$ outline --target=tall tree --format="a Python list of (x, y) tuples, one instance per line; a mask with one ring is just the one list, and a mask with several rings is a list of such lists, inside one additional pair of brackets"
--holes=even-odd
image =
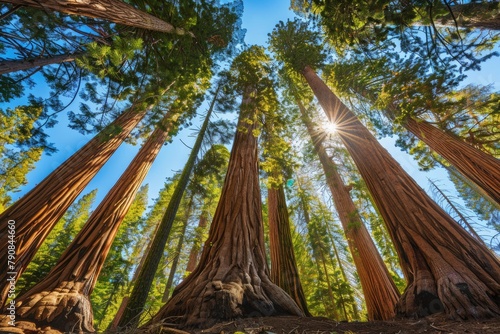
[(187, 34), (185, 30), (181, 28), (175, 27), (171, 24), (138, 9), (126, 3), (119, 0), (102, 0), (84, 3), (72, 0), (66, 0), (62, 1), (50, 0), (41, 3), (37, 1), (27, 0), (2, 0), (2, 2), (10, 3), (17, 6), (29, 6), (47, 10), (56, 10), (68, 14), (85, 16), (107, 20), (124, 25), (132, 26), (150, 30), (181, 35)]
[(56, 265), (44, 279), (25, 294), (16, 299), (17, 314), (19, 318), (31, 321), (40, 326), (50, 326), (63, 331), (69, 329), (81, 331), (94, 332), (92, 308), (90, 304), (89, 296), (93, 290), (98, 277), (119, 227), (132, 203), (136, 193), (164, 143), (173, 125), (173, 119), (177, 118), (174, 111), (170, 111), (158, 125), (156, 129), (145, 143), (122, 175), (97, 208), (79, 233), (63, 254)]
[(301, 74), (314, 93), (330, 121), (336, 124), (338, 128), (337, 133), (356, 164), (385, 222), (398, 251), (402, 267), (409, 285), (397, 305), (397, 313), (404, 316), (421, 316), (444, 311), (452, 318), (478, 318), (498, 316), (500, 312), (499, 298), (500, 294), (500, 262), (491, 252), (472, 237), (425, 193), (418, 185), (386, 151), (369, 131), (316, 74), (312, 67), (317, 67), (322, 63), (323, 57), (316, 44), (318, 38), (303, 26), (289, 22), (285, 25), (282, 21), (272, 33), (271, 44), (279, 59), (285, 63), (288, 68)]
[(152, 242), (149, 251), (145, 256), (144, 264), (140, 272), (130, 296), (127, 307), (121, 320), (119, 325), (122, 327), (132, 326), (133, 327), (137, 326), (139, 322), (139, 316), (143, 309), (152, 283), (157, 269), (163, 255), (163, 251), (167, 241), (183, 195), (186, 188), (198, 154), (213, 111), (217, 102), (219, 92), (223, 85), (222, 79), (215, 90), (213, 98), (202, 126), (198, 134), (197, 138), (172, 196)]
[(271, 262), (271, 280), (291, 296), (304, 313), (305, 315), (310, 316), (307, 306), (306, 299), (302, 287), (297, 266), (291, 235), (289, 217), (283, 185), (282, 183), (268, 188), (268, 205), (269, 227), (269, 235)]
[(90, 297), (90, 299), (93, 309), (96, 330), (105, 330), (108, 326), (119, 307), (118, 303), (125, 294), (130, 282), (130, 274), (136, 264), (137, 256), (136, 249), (143, 246), (140, 242), (145, 224), (143, 217), (148, 205), (148, 193), (149, 187), (147, 183), (139, 189), (131, 206), (120, 225), (113, 243), (104, 263), (93, 291)]
[(319, 158), (325, 173), (326, 180), (329, 187), (352, 255), (363, 290), (369, 320), (388, 320), (394, 317), (395, 307), (400, 295), (371, 237), (362, 220), (346, 186), (337, 170), (336, 166), (328, 155), (323, 145), (324, 134), (317, 130), (302, 103), (298, 102), (301, 115), (313, 143), (315, 151)]
[[(376, 61), (362, 61), (358, 56), (348, 61), (333, 65), (335, 76), (345, 78), (339, 85), (340, 89), (365, 99), (385, 110), (384, 115), (392, 121), (397, 121), (401, 126), (419, 139), (453, 166), (494, 201), (500, 204), (500, 161), (491, 155), (495, 153), (490, 148), (488, 153), (479, 148), (481, 134), (489, 130), (473, 131), (466, 123), (478, 123), (473, 118), (470, 122), (458, 121), (460, 119), (471, 119), (470, 115), (459, 113), (453, 115), (453, 110), (466, 110), (471, 108), (485, 109), (483, 119), (494, 118), (493, 114), (489, 111), (492, 106), (498, 105), (498, 96), (479, 91), (471, 87), (457, 91), (450, 92), (460, 79), (446, 71), (429, 69), (425, 62), (420, 59), (396, 63), (382, 57)], [(459, 123), (465, 123), (467, 136), (460, 138), (458, 131), (449, 129), (464, 126)], [(494, 133), (483, 139), (497, 141)], [(481, 110), (471, 110), (472, 114)], [(434, 118), (436, 125), (430, 124)]]
[(259, 189), (257, 141), (259, 114), (273, 108), (276, 99), (269, 77), (268, 59), (262, 48), (253, 46), (239, 55), (233, 62), (232, 68), (236, 73), (238, 92), (243, 93), (238, 127), (221, 196), (199, 264), (196, 268), (176, 289), (171, 299), (154, 317), (153, 321), (174, 317), (178, 323), (191, 326), (205, 326), (220, 320), (261, 315), (266, 316), (283, 314), (303, 315), (303, 313), (289, 296), (270, 280), (265, 256), (260, 188)]
[[(119, 117), (63, 163), (34, 188), (0, 215), (0, 239), (7, 243), (7, 221), (14, 221), (16, 225), (15, 241), (16, 245), (16, 262), (14, 270), (16, 279), (20, 276), (47, 235), (71, 204), (121, 144), (146, 113), (146, 109), (139, 111), (132, 107), (127, 111), (122, 113)], [(3, 285), (1, 292), (0, 305), (5, 304), (8, 285)], [(7, 268), (7, 254), (0, 255), (0, 264)], [(0, 275), (5, 283), (6, 279), (6, 272)]]
[(291, 149), (290, 145), (286, 138), (284, 125), (288, 123), (286, 119), (285, 113), (280, 113), (276, 109), (276, 113), (270, 112), (266, 113), (263, 136), (263, 154), (264, 161), (260, 166), (267, 174), (267, 210), (269, 233), (269, 243), (271, 267), (270, 276), (271, 280), (291, 296), (306, 316), (310, 316), (298, 271), (292, 240), (289, 215), (283, 184), (293, 164), (293, 160), (290, 153)]

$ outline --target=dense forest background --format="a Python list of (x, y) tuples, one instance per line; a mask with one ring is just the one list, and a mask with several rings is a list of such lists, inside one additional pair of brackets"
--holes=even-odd
[[(499, 317), (500, 191), (500, 98), (498, 86), (498, 2), (396, 2), (292, 1), (281, 22), (278, 17), (256, 42), (248, 43), (260, 23), (245, 24), (246, 3), (242, 1), (110, 1), (110, 9), (51, 7), (28, 0), (13, 0), (0, 4), (0, 236), (7, 246), (11, 220), (16, 222), (15, 297), (17, 319), (62, 330), (97, 331), (151, 324), (178, 317), (182, 325), (199, 327), (225, 319), (262, 315), (322, 316), (337, 321), (387, 320), (396, 317), (422, 317), (441, 312), (454, 319)], [(2, 305), (10, 304), (9, 284), (2, 287)], [(0, 258), (7, 269), (10, 260), (5, 252)]]

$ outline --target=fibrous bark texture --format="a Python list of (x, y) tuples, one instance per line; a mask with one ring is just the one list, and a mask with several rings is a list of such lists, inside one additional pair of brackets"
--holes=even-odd
[(407, 129), (445, 159), (459, 171), (463, 175), (473, 182), (490, 198), (500, 205), (500, 161), (492, 156), (472, 146), (464, 141), (445, 132), (424, 121), (408, 118), (403, 125)]
[(69, 62), (73, 61), (77, 58), (78, 54), (71, 54), (67, 55), (58, 55), (50, 57), (40, 57), (28, 60), (18, 60), (4, 61), (0, 62), (0, 75), (8, 73), (40, 67), (53, 64), (59, 64), (65, 62)]
[(163, 125), (159, 127), (154, 131), (117, 182), (92, 214), (84, 226), (63, 254), (56, 265), (44, 279), (25, 294), (16, 300), (17, 315), (19, 319), (32, 321), (40, 326), (49, 325), (62, 331), (78, 331), (93, 332), (93, 315), (89, 297), (93, 289), (115, 236), (122, 221), (130, 207), (139, 188), (166, 139), (168, 135), (168, 128)]
[(102, 19), (128, 26), (132, 26), (141, 28), (151, 30), (182, 35), (186, 33), (183, 29), (174, 27), (173, 25), (147, 13), (137, 9), (130, 5), (120, 0), (46, 0), (42, 1), (32, 0), (2, 0), (1, 2), (10, 3), (17, 5), (28, 6), (48, 10), (58, 11), (63, 13)]
[(385, 222), (400, 257), (401, 265), (409, 283), (397, 306), (397, 313), (402, 316), (423, 316), (443, 311), (453, 318), (478, 318), (500, 316), (500, 262), (491, 252), (471, 236), (426, 194), (377, 141), (355, 116), (330, 90), (311, 68), (305, 67), (303, 74), (329, 118), (336, 122), (339, 136), (354, 160)]
[[(8, 221), (15, 221), (15, 234), (16, 256), (14, 268), (10, 268), (16, 279), (22, 274), (40, 246), (54, 226), (78, 196), (144, 116), (147, 111), (137, 112), (132, 108), (121, 115), (104, 130), (74, 154), (35, 187), (0, 215), (0, 241), (6, 246), (8, 241)], [(7, 276), (6, 271), (2, 270), (0, 274), (2, 288), (0, 305), (5, 304), (9, 284), (5, 284)], [(7, 252), (0, 252), (0, 267), (8, 268)], [(117, 135), (109, 135), (117, 130), (116, 129), (120, 130)]]
[(268, 195), (269, 234), (271, 261), (271, 280), (291, 296), (304, 313), (310, 317), (307, 307), (305, 296), (301, 284), (293, 247), (287, 206), (283, 185), (281, 185), (276, 188), (268, 188)]
[(369, 320), (389, 320), (395, 316), (395, 308), (400, 296), (399, 292), (373, 241), (360, 216), (347, 188), (337, 170), (335, 163), (331, 160), (323, 146), (323, 138), (319, 132), (315, 130), (312, 123), (303, 106), (299, 104), (303, 120), (314, 144), (315, 151), (318, 155), (325, 174), (326, 180), (332, 194), (333, 200), (346, 237), (351, 254), (353, 258), (363, 291)]
[(153, 318), (153, 322), (168, 319), (186, 326), (205, 326), (221, 321), (242, 317), (281, 315), (303, 315), (303, 313), (289, 296), (270, 280), (265, 256), (258, 168), (257, 138), (252, 134), (256, 124), (249, 125), (244, 122), (245, 117), (254, 120), (254, 110), (248, 110), (251, 105), (250, 93), (246, 93), (243, 100), (239, 124), (240, 131), (236, 134), (220, 199), (198, 266), (175, 290), (171, 299)]

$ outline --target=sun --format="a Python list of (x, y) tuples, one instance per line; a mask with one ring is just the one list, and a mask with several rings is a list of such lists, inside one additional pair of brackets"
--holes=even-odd
[(333, 123), (328, 121), (328, 122), (323, 123), (323, 130), (328, 134), (334, 134), (337, 132), (338, 128), (336, 123)]

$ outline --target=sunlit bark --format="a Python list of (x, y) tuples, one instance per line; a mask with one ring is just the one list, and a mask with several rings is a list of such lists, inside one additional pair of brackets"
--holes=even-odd
[(500, 316), (500, 263), (492, 253), (470, 235), (427, 195), (378, 142), (349, 109), (339, 100), (310, 67), (306, 67), (302, 72), (329, 119), (337, 124), (338, 134), (355, 162), (386, 224), (399, 255), (402, 268), (409, 284), (405, 292), (398, 303), (397, 314), (404, 316), (423, 316), (443, 311), (453, 318), (477, 318)]
[[(289, 296), (270, 280), (265, 256), (258, 163), (257, 140), (253, 133), (256, 124), (252, 104), (252, 92), (247, 91), (243, 98), (239, 123), (230, 158), (227, 172), (219, 203), (212, 222), (208, 239), (205, 244), (198, 267), (174, 290), (172, 298), (154, 317), (152, 321), (156, 322), (162, 319), (171, 319), (187, 326), (207, 326), (215, 322), (243, 317), (282, 315), (303, 315), (303, 313)], [(247, 124), (244, 118), (254, 120), (253, 124)]]
[(389, 320), (395, 316), (395, 307), (400, 295), (395, 284), (358, 212), (349, 192), (337, 170), (337, 166), (329, 157), (323, 146), (323, 138), (321, 133), (315, 128), (304, 107), (299, 102), (299, 107), (304, 122), (314, 144), (315, 151), (318, 155), (325, 174), (326, 180), (332, 194), (333, 200), (346, 237), (351, 254), (353, 258), (363, 291), (369, 320)]
[[(0, 242), (7, 246), (8, 238), (8, 221), (15, 221), (15, 232), (16, 258), (15, 265), (8, 271), (17, 273), (13, 276), (16, 280), (22, 274), (40, 246), (54, 226), (78, 196), (139, 122), (146, 115), (146, 110), (137, 113), (133, 107), (120, 116), (105, 129), (69, 158), (29, 192), (16, 202), (0, 215)], [(9, 284), (5, 284), (7, 277), (7, 271), (1, 270), (0, 275), (2, 287), (0, 306), (5, 303)], [(0, 268), (8, 268), (7, 252), (0, 252)]]
[(63, 254), (56, 265), (44, 279), (25, 294), (16, 300), (17, 320), (26, 320), (34, 322), (39, 326), (49, 326), (63, 331), (67, 330), (93, 332), (93, 315), (89, 297), (94, 287), (119, 227), (131, 205), (140, 186), (143, 181), (167, 137), (170, 126), (170, 122), (166, 116), (163, 123), (154, 131), (125, 171), (94, 212), (81, 230)]

